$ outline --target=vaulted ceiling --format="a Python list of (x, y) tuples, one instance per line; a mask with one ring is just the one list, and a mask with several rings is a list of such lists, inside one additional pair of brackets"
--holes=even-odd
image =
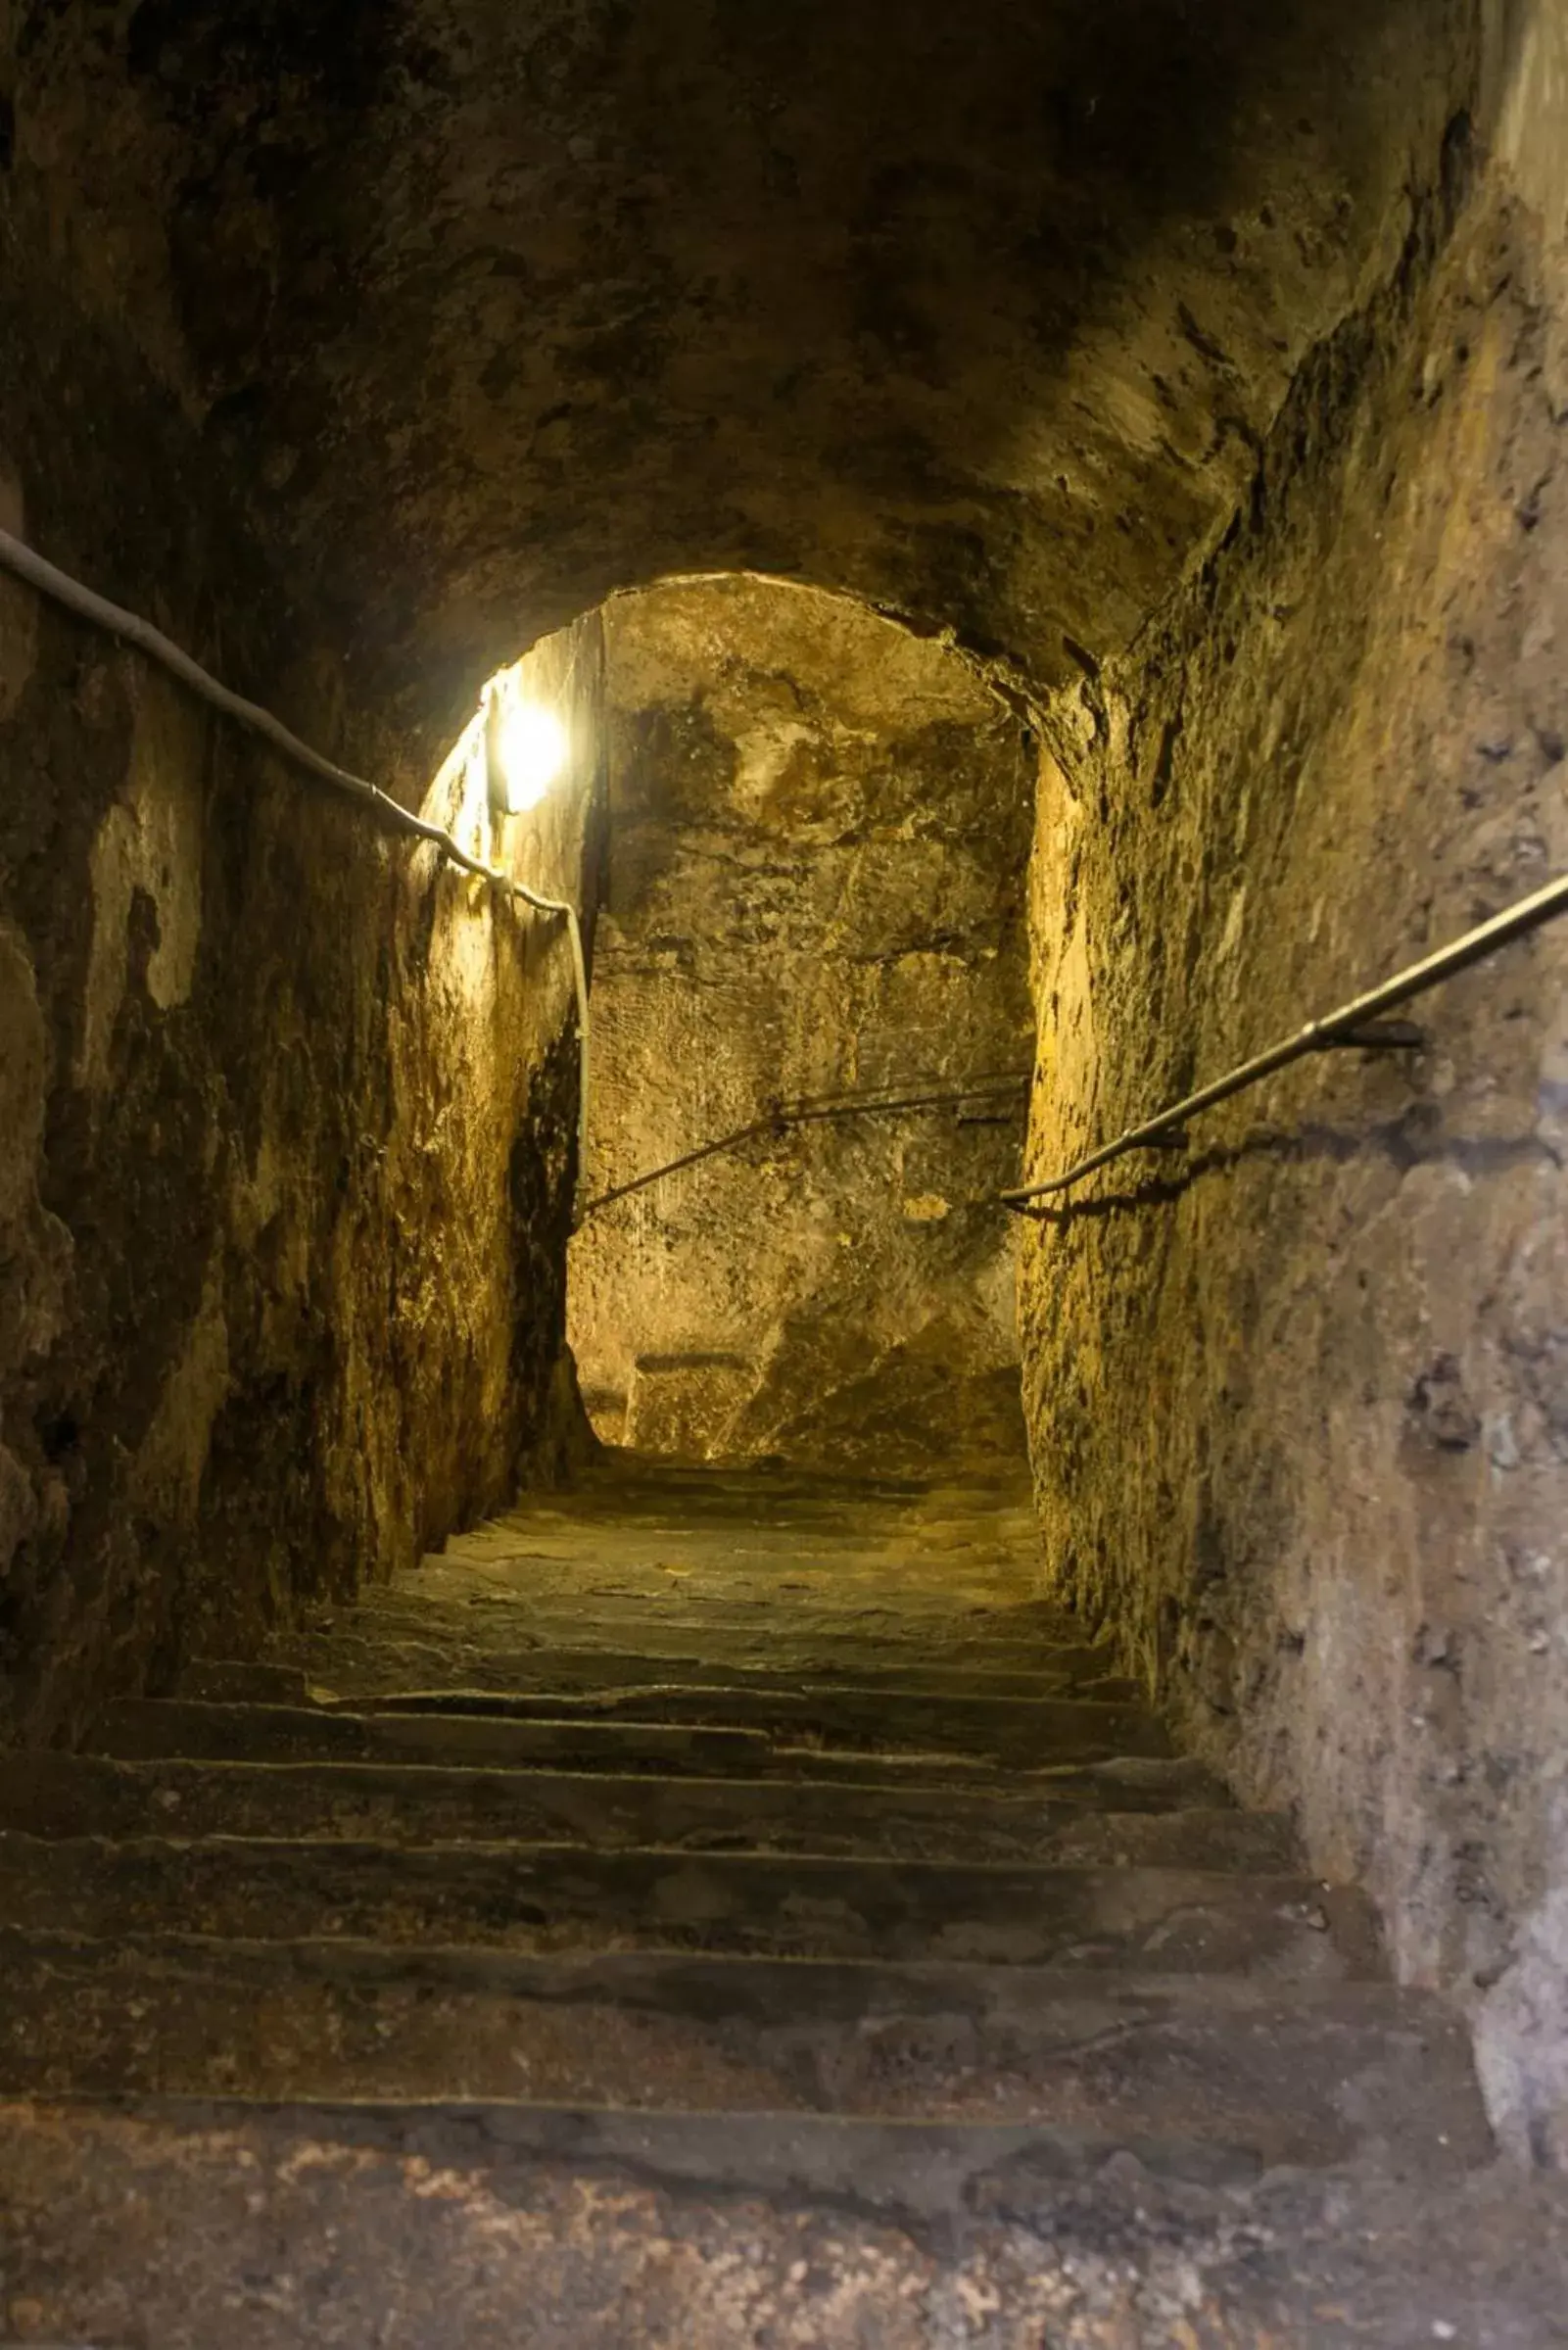
[(196, 412), (267, 541), (290, 564), (324, 641), (354, 654), (358, 687), (439, 740), (485, 670), (614, 588), (687, 571), (749, 567), (855, 592), (1049, 682), (1076, 656), (1115, 648), (1237, 500), (1296, 362), (1396, 258), (1474, 71), (1468, 0), (364, 0), (326, 8), (261, 0), (143, 0), (136, 8), (24, 8), (15, 138), (43, 180), (70, 172), (79, 235)]

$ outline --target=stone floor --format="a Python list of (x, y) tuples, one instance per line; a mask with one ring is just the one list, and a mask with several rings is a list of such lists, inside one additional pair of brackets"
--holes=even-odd
[(347, 2345), (956, 2346), (1467, 2343), (1480, 2350), (1568, 2341), (1568, 2200), (1495, 2164), (1461, 2031), (1437, 2003), (1389, 1984), (1365, 1899), (1304, 1874), (1286, 1821), (1241, 1813), (1167, 1739), (1110, 1657), (1041, 1599), (1027, 1493), (660, 1470), (613, 1458), (576, 1495), (537, 1502), (257, 1663), (198, 1662), (169, 1697), (115, 1707), (88, 1753), (9, 1757), (0, 1791), (0, 2340), (131, 2350)]

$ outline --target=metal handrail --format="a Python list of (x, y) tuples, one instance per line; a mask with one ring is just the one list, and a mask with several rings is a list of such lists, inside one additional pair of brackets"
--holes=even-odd
[(1361, 1043), (1373, 1046), (1409, 1045), (1415, 1038), (1362, 1033), (1382, 1015), (1408, 1002), (1568, 910), (1568, 876), (1563, 876), (1382, 983), (1138, 1126), (1054, 1176), (998, 1195), (1002, 1205), (1022, 1211), (1036, 1200), (1059, 1193), (1133, 1150), (1157, 1144), (1200, 1113), (1229, 1099), (1297, 1061), (1323, 1050)]
[(582, 1221), (673, 1175), (756, 1140), (811, 1124), (880, 1115), (908, 1115), (940, 1108), (1005, 1101), (1028, 1089), (1031, 1073), (1022, 1072), (987, 1078), (979, 1077), (956, 1087), (902, 1093), (886, 1087), (836, 1096), (811, 1097), (777, 1105), (745, 1125), (611, 1188), (588, 1202), (582, 1211)]
[(154, 625), (102, 597), (44, 558), (26, 543), (0, 528), (0, 566), (54, 601), (144, 654), (214, 709), (264, 740), (291, 762), (370, 808), (387, 828), (431, 843), (446, 860), (539, 911), (564, 920), (568, 930), (580, 1045), (578, 1183), (586, 1172), (591, 1052), (588, 976), (579, 914), (571, 903), (540, 894), (527, 885), (470, 855), (449, 831), (412, 813), (380, 787), (342, 768), (307, 744), (270, 712), (233, 693)]
[[(227, 689), (152, 624), (92, 592), (6, 530), (0, 528), (0, 566), (61, 605), (141, 651), (214, 708), (265, 740), (292, 762), (371, 808), (388, 828), (421, 839), (457, 867), (541, 911), (564, 919), (568, 928), (580, 1041), (579, 1181), (586, 1167), (590, 1041), (588, 984), (579, 915), (570, 902), (549, 898), (469, 854), (448, 831), (414, 814), (374, 784), (336, 765), (306, 743), (269, 712)], [(1433, 954), (1118, 1136), (1054, 1176), (995, 1195), (1001, 1204), (1018, 1212), (1070, 1187), (1135, 1149), (1155, 1146), (1195, 1118), (1313, 1053), (1348, 1045), (1408, 1045), (1413, 1038), (1360, 1033), (1376, 1021), (1568, 910), (1568, 876), (1561, 876)], [(696, 1163), (780, 1123), (777, 1114), (588, 1203), (584, 1217), (684, 1166)], [(787, 1124), (825, 1116), (866, 1114), (848, 1106), (803, 1110)], [(928, 1107), (926, 1101), (880, 1104), (885, 1109)]]

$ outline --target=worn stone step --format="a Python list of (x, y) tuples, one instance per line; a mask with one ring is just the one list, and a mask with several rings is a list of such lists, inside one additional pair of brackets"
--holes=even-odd
[(17, 1925), (106, 1937), (172, 1929), (252, 1940), (328, 1937), (536, 1950), (655, 1948), (825, 1957), (927, 1958), (1250, 1976), (1304, 1983), (1374, 1977), (1381, 1971), (1376, 1932), (1365, 1897), (1299, 1877), (1157, 1869), (938, 1864), (744, 1852), (701, 1854), (509, 1846), (389, 1846), (333, 1841), (41, 1839), (0, 1833), (0, 1916)]
[(870, 1569), (885, 1571), (891, 1557), (902, 1557), (929, 1576), (945, 1562), (981, 1560), (1009, 1570), (1019, 1583), (1032, 1589), (1041, 1581), (1038, 1529), (1027, 1510), (998, 1505), (994, 1497), (956, 1496), (939, 1508), (868, 1505), (857, 1497), (826, 1509), (809, 1499), (761, 1494), (716, 1511), (705, 1506), (707, 1496), (693, 1492), (665, 1496), (647, 1507), (605, 1495), (606, 1506), (584, 1508), (576, 1495), (569, 1508), (551, 1511), (529, 1505), (456, 1538), (422, 1562), (429, 1567), (567, 1557), (585, 1567), (621, 1565), (679, 1553), (689, 1559), (764, 1558), (784, 1568), (825, 1560), (863, 1561)]
[(371, 2342), (427, 2350), (1042, 2350), (1064, 2344), (1144, 2350), (1273, 2344), (1291, 2350), (1422, 2350), (1442, 2340), (1486, 2350), (1541, 2350), (1560, 2336), (1566, 2182), (1497, 2170), (1467, 2182), (1293, 2169), (1260, 2176), (1249, 2147), (1047, 2128), (845, 2120), (799, 2114), (666, 2115), (496, 2103), (447, 2107), (164, 2098), (120, 2103), (15, 2100), (0, 2109), (0, 2250), (17, 2335), (36, 2344), (157, 2345), (157, 2350), (360, 2350)]
[(1383, 1985), (1339, 1985), (1328, 1990), (1052, 1970), (612, 1955), (542, 1959), (474, 1951), (426, 1952), (315, 1942), (210, 1944), (188, 1937), (104, 1942), (0, 1933), (0, 2092), (407, 2099), (530, 2098), (576, 2106), (836, 2112), (851, 2116), (1052, 2124), (1096, 2137), (1175, 2138), (1245, 2147), (1259, 2164), (1342, 2162), (1373, 2156), (1394, 2133), (1436, 2171), (1486, 2159), (1489, 2143), (1462, 2027), (1438, 2002)]
[(1048, 1651), (1028, 1669), (996, 1669), (977, 1663), (951, 1666), (925, 1660), (918, 1647), (859, 1656), (824, 1646), (800, 1648), (784, 1638), (769, 1645), (764, 1661), (753, 1649), (734, 1657), (707, 1657), (688, 1652), (675, 1640), (630, 1649), (496, 1646), (475, 1635), (443, 1639), (372, 1639), (335, 1635), (309, 1643), (309, 1673), (302, 1662), (236, 1666), (197, 1659), (185, 1667), (173, 1694), (217, 1702), (300, 1702), (311, 1678), (351, 1693), (435, 1687), (516, 1692), (606, 1693), (659, 1686), (805, 1694), (818, 1689), (871, 1696), (883, 1692), (927, 1699), (1036, 1699), (1072, 1693), (1136, 1702), (1140, 1686), (1118, 1673), (1111, 1651), (1088, 1645)]
[(978, 1730), (935, 1744), (886, 1742), (848, 1750), (808, 1743), (805, 1730), (784, 1740), (748, 1727), (605, 1719), (593, 1716), (536, 1719), (423, 1704), (404, 1712), (375, 1701), (370, 1707), (226, 1705), (188, 1700), (129, 1700), (109, 1708), (92, 1742), (95, 1751), (129, 1758), (180, 1753), (212, 1759), (372, 1759), (551, 1765), (562, 1768), (715, 1775), (729, 1770), (759, 1775), (863, 1777), (888, 1771), (938, 1779), (948, 1772), (980, 1774), (1169, 1753), (1168, 1735), (1144, 1707), (1045, 1700), (982, 1743)]
[(1117, 1741), (1126, 1748), (1146, 1743), (1147, 1716), (1137, 1685), (1124, 1682), (1082, 1699), (925, 1696), (895, 1689), (869, 1692), (830, 1685), (793, 1691), (730, 1684), (719, 1687), (649, 1681), (640, 1688), (606, 1691), (417, 1689), (342, 1702), (342, 1710), (375, 1716), (390, 1713), (561, 1721), (630, 1721), (757, 1730), (782, 1746), (821, 1745), (838, 1751), (955, 1751), (1001, 1762), (1037, 1762), (1066, 1716), (1073, 1733), (1083, 1727), (1079, 1708), (1084, 1704), (1116, 1707), (1123, 1722)]
[(1053, 1608), (1043, 1613), (1031, 1606), (980, 1610), (917, 1598), (891, 1580), (884, 1590), (811, 1599), (797, 1592), (761, 1587), (748, 1594), (732, 1581), (710, 1594), (667, 1575), (641, 1589), (585, 1588), (569, 1577), (553, 1590), (472, 1587), (468, 1582), (422, 1594), (399, 1588), (366, 1591), (351, 1611), (318, 1625), (318, 1634), (356, 1627), (373, 1634), (475, 1633), (501, 1646), (514, 1630), (517, 1644), (643, 1648), (649, 1640), (677, 1633), (706, 1655), (731, 1648), (764, 1661), (777, 1639), (821, 1646), (835, 1654), (859, 1648), (908, 1658), (914, 1653), (957, 1664), (1018, 1658), (1023, 1665), (1086, 1644), (1082, 1624)]
[(94, 1751), (128, 1759), (179, 1755), (209, 1759), (425, 1760), (460, 1765), (469, 1761), (500, 1765), (710, 1774), (721, 1771), (767, 1768), (771, 1744), (761, 1733), (719, 1728), (592, 1722), (540, 1723), (430, 1715), (361, 1715), (315, 1705), (233, 1704), (182, 1699), (122, 1701), (108, 1708), (91, 1741)]
[(700, 1495), (671, 1495), (652, 1508), (625, 1507), (612, 1498), (604, 1508), (546, 1511), (528, 1505), (453, 1539), (439, 1553), (425, 1554), (426, 1566), (568, 1556), (584, 1564), (617, 1564), (676, 1547), (695, 1557), (760, 1554), (784, 1562), (851, 1558), (885, 1570), (890, 1557), (902, 1557), (929, 1576), (945, 1562), (979, 1559), (1010, 1570), (1021, 1585), (1034, 1590), (1042, 1580), (1038, 1525), (1029, 1508), (999, 1505), (995, 1497), (955, 1496), (940, 1508), (868, 1507), (855, 1500), (834, 1508), (801, 1507), (769, 1493), (737, 1509), (709, 1511)]
[(978, 1516), (948, 1526), (934, 1543), (911, 1542), (897, 1520), (808, 1528), (780, 1522), (721, 1526), (675, 1514), (641, 1523), (608, 1519), (593, 1527), (514, 1522), (469, 1533), (371, 1588), (377, 1593), (428, 1592), (458, 1584), (548, 1588), (569, 1579), (580, 1587), (624, 1593), (667, 1576), (723, 1593), (733, 1584), (812, 1591), (904, 1583), (921, 1603), (956, 1613), (967, 1608), (1028, 1607), (1059, 1618), (1069, 1610), (1045, 1585), (1037, 1526), (1021, 1538)]
[(1038, 1590), (1037, 1581), (980, 1555), (964, 1559), (950, 1551), (924, 1562), (898, 1547), (827, 1549), (814, 1556), (774, 1544), (753, 1549), (728, 1541), (694, 1545), (678, 1530), (602, 1559), (569, 1542), (556, 1551), (519, 1550), (431, 1559), (388, 1583), (366, 1585), (355, 1605), (376, 1614), (415, 1607), (476, 1606), (581, 1607), (589, 1612), (679, 1608), (744, 1621), (760, 1607), (796, 1617), (803, 1630), (813, 1624), (847, 1626), (858, 1614), (896, 1612), (902, 1603), (921, 1620), (982, 1639), (1000, 1631), (1035, 1639), (1082, 1639), (1082, 1619)]
[[(583, 1625), (563, 1625), (555, 1642), (509, 1627), (489, 1635), (470, 1629), (345, 1631), (278, 1641), (272, 1651), (280, 1668), (349, 1694), (440, 1685), (518, 1690), (636, 1687), (654, 1679), (696, 1685), (791, 1689), (814, 1683), (870, 1690), (900, 1688), (922, 1696), (961, 1695), (1030, 1698), (1102, 1692), (1095, 1686), (1119, 1679), (1114, 1656), (1087, 1644), (1069, 1649), (1000, 1651), (989, 1662), (968, 1648), (948, 1654), (923, 1644), (793, 1643), (785, 1631), (771, 1639), (759, 1633), (700, 1648), (693, 1634), (675, 1625), (613, 1626), (613, 1646), (593, 1646)], [(177, 1694), (238, 1697), (246, 1703), (263, 1693), (202, 1689), (182, 1678)], [(279, 1681), (277, 1694), (297, 1685)]]
[(1042, 1582), (1038, 1525), (1027, 1512), (955, 1497), (953, 1508), (913, 1516), (901, 1509), (792, 1510), (769, 1495), (741, 1511), (709, 1511), (677, 1495), (656, 1509), (548, 1511), (529, 1508), (458, 1537), (399, 1579), (465, 1567), (490, 1569), (569, 1561), (586, 1573), (673, 1563), (720, 1569), (729, 1559), (782, 1573), (819, 1571), (829, 1563), (876, 1575), (901, 1560), (923, 1588), (951, 1588), (966, 1575), (983, 1581), (986, 1594), (1034, 1595)]
[[(0, 2205), (12, 2219), (74, 2208), (76, 2182), (91, 2177), (101, 2238), (103, 2207), (130, 2209), (126, 2274), (156, 2283), (159, 2263), (143, 2264), (135, 2229), (166, 2230), (173, 2251), (214, 2181), (254, 2199), (268, 2150), (277, 2147), (338, 2217), (334, 2236), (364, 2230), (383, 2264), (398, 2265), (402, 2231), (420, 2218), (420, 2190), (434, 2178), (449, 2179), (495, 2211), (492, 2182), (504, 2182), (503, 2209), (544, 2183), (550, 2226), (537, 2237), (539, 2251), (587, 2259), (604, 2256), (621, 2203), (641, 2193), (670, 2194), (710, 2219), (720, 2247), (736, 2234), (723, 2217), (742, 2202), (752, 2264), (771, 2256), (756, 2237), (777, 2224), (794, 2255), (802, 2248), (802, 2205), (948, 2230), (968, 2216), (1045, 2222), (1065, 2190), (1091, 2186), (1117, 2157), (1132, 2165), (1145, 2191), (1156, 2182), (1234, 2190), (1257, 2181), (1261, 2165), (1253, 2149), (1184, 2134), (1161, 2139), (1008, 2123), (905, 2122), (791, 2112), (660, 2112), (511, 2100), (271, 2100), (171, 2093), (102, 2104), (90, 2097), (0, 2103)], [(543, 2330), (526, 2329), (534, 2295), (514, 2285), (496, 2342), (561, 2345), (558, 2304), (546, 2304)], [(387, 2155), (394, 2185), (392, 2225), (370, 2192), (377, 2154)], [(873, 2326), (885, 2315), (890, 2268), (884, 2254), (865, 2315)], [(619, 2328), (593, 2338), (624, 2350), (631, 2299), (618, 2304)], [(387, 2301), (370, 2293), (364, 2307), (384, 2322)], [(137, 2312), (159, 2306), (145, 2286), (133, 2298)], [(689, 2337), (675, 2328), (656, 2337), (673, 2345)], [(434, 2275), (443, 2278), (438, 2247), (427, 2247)], [(313, 2243), (309, 2230), (296, 2225), (294, 2242)]]
[(0, 1826), (40, 1836), (335, 1837), (381, 1843), (509, 1842), (700, 1850), (746, 1848), (936, 1860), (1012, 1860), (1290, 1871), (1297, 1857), (1288, 1820), (1237, 1810), (1200, 1767), (1189, 1762), (1095, 1768), (1051, 1777), (1026, 1794), (779, 1780), (687, 1779), (354, 1763), (124, 1762), (99, 1756), (43, 1753), (9, 1756), (0, 1778)]

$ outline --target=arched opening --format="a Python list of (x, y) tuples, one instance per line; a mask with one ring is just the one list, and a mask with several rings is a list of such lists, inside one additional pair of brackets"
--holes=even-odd
[(583, 1210), (570, 1263), (567, 1330), (598, 1436), (651, 1455), (929, 1471), (964, 1459), (1022, 1461), (1015, 1311), (1015, 1227), (994, 1198), (1018, 1168), (1032, 1049), (1022, 900), (1033, 764), (1023, 725), (962, 656), (845, 599), (744, 575), (671, 583), (616, 599), (604, 609), (607, 818), (594, 940), (594, 1105)]

